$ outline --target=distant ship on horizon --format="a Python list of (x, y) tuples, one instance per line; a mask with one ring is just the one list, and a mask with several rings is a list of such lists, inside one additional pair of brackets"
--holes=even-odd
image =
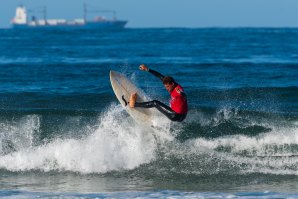
[(34, 16), (31, 16), (31, 20), (28, 20), (28, 12), (26, 8), (22, 5), (17, 7), (15, 15), (11, 22), (13, 28), (71, 28), (94, 29), (123, 29), (128, 22), (124, 20), (117, 20), (116, 16), (116, 12), (112, 10), (94, 10), (91, 12), (108, 12), (113, 13), (113, 19), (107, 19), (101, 16), (96, 16), (94, 20), (87, 20), (87, 14), (88, 12), (86, 3), (84, 5), (84, 17), (80, 19), (75, 19), (70, 21), (65, 19), (47, 19), (47, 11), (45, 6), (42, 11), (43, 15), (43, 19), (38, 19)]

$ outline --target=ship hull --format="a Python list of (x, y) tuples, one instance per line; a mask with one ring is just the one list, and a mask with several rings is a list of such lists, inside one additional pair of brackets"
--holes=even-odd
[(128, 21), (114, 21), (98, 22), (92, 22), (91, 21), (87, 22), (84, 26), (84, 28), (95, 29), (123, 29), (125, 26), (127, 22)]
[(63, 24), (51, 25), (45, 24), (47, 25), (42, 25), (34, 24), (36, 25), (28, 24), (14, 24), (11, 26), (15, 29), (26, 29), (30, 28), (41, 29), (53, 29), (51, 28), (60, 29), (70, 28), (75, 29), (103, 29), (101, 30), (110, 29), (108, 30), (113, 29), (111, 30), (118, 29), (123, 29), (127, 23), (127, 21), (122, 21), (119, 20), (115, 21), (104, 21), (100, 22), (94, 21), (89, 21), (83, 24)]

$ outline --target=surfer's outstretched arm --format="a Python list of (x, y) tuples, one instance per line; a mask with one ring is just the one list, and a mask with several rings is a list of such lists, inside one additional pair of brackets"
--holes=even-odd
[(149, 72), (158, 78), (162, 81), (163, 81), (164, 77), (165, 76), (156, 71), (151, 69), (148, 69), (148, 73)]
[(158, 78), (162, 81), (163, 81), (164, 77), (165, 76), (160, 73), (154, 70), (150, 69), (146, 66), (143, 64), (139, 66), (140, 70), (147, 71), (149, 72)]

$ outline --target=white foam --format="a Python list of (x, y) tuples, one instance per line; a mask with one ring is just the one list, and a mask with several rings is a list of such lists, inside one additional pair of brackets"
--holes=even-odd
[(7, 121), (4, 121), (0, 123), (1, 130), (0, 143), (0, 154), (4, 154), (8, 152), (9, 151), (15, 150), (16, 151), (28, 148), (30, 148), (33, 146), (34, 140), (39, 132), (40, 124), (40, 117), (37, 115), (27, 115), (29, 116), (25, 116), (20, 119), (16, 121), (11, 122)]
[(208, 140), (203, 138), (199, 138), (194, 141), (197, 146), (204, 146), (213, 149), (215, 149), (221, 146), (226, 147), (230, 147), (233, 152), (237, 152), (245, 150), (252, 150), (257, 151), (257, 155), (263, 155), (261, 154), (270, 151), (263, 151), (269, 148), (267, 146), (279, 146), (295, 144), (298, 145), (298, 131), (295, 127), (290, 129), (277, 129), (273, 130), (269, 133), (261, 134), (257, 136), (251, 137), (243, 135), (238, 135), (222, 137), (214, 139), (210, 139)]
[[(46, 144), (36, 146), (35, 140), (38, 136), (40, 125), (40, 116), (34, 115), (24, 117), (12, 124), (7, 122), (1, 123), (2, 130), (1, 139), (1, 145), (6, 140), (11, 140), (13, 151), (8, 153), (2, 148), (0, 156), (0, 168), (12, 171), (24, 171), (33, 170), (50, 171), (54, 170), (84, 173), (105, 173), (110, 171), (132, 169), (153, 161), (157, 158), (156, 152), (162, 152), (166, 159), (157, 161), (167, 161), (166, 158), (174, 157), (179, 159), (186, 164), (185, 168), (177, 168), (177, 172), (197, 174), (204, 173), (213, 173), (236, 169), (238, 173), (260, 173), (298, 175), (298, 151), (298, 126), (284, 127), (271, 127), (271, 132), (260, 134), (256, 136), (235, 135), (215, 138), (214, 139), (196, 138), (181, 143), (173, 138), (176, 133), (170, 128), (168, 120), (162, 121), (162, 117), (158, 119), (159, 125), (153, 128), (139, 125), (127, 114), (121, 106), (112, 105), (99, 119), (97, 129), (91, 128), (85, 137), (78, 139), (72, 138), (68, 139), (58, 138)], [(179, 124), (175, 124), (174, 128), (179, 132)]]
[(155, 160), (156, 141), (151, 128), (139, 126), (130, 117), (126, 117), (124, 110), (119, 106), (112, 106), (107, 112), (102, 115), (99, 122), (99, 126), (96, 131), (81, 139), (57, 139), (47, 144), (36, 147), (22, 147), (18, 150), (12, 153), (0, 156), (0, 167), (12, 171), (40, 170), (45, 171), (57, 170), (62, 171), (71, 171), (83, 173), (103, 173), (115, 170), (132, 169), (141, 165)]
[(193, 140), (188, 143), (190, 150), (193, 154), (197, 151), (205, 151), (209, 154), (215, 156), (223, 162), (230, 164), (231, 168), (237, 168), (242, 173), (265, 173), (285, 175), (285, 174), (298, 175), (298, 128), (279, 128), (278, 129), (274, 129), (269, 133), (265, 133), (258, 136), (250, 137), (243, 135), (237, 135), (222, 137), (211, 139), (198, 138)]

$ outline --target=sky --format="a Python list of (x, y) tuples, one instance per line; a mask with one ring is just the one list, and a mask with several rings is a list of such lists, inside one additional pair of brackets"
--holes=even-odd
[[(15, 16), (15, 8), (19, 5), (23, 5), (29, 9), (39, 8), (43, 6), (47, 6), (47, 19), (55, 19), (59, 18), (71, 20), (77, 18), (82, 18), (83, 14), (83, 3), (85, 2), (90, 8), (116, 10), (118, 19), (128, 20), (127, 27), (136, 28), (163, 27), (187, 27), (191, 28), (202, 27), (298, 27), (298, 0), (0, 0), (0, 27), (9, 27), (11, 19)], [(88, 15), (89, 19), (93, 19), (94, 15)], [(108, 18), (112, 15), (102, 14)], [(41, 14), (36, 15), (41, 18)]]

